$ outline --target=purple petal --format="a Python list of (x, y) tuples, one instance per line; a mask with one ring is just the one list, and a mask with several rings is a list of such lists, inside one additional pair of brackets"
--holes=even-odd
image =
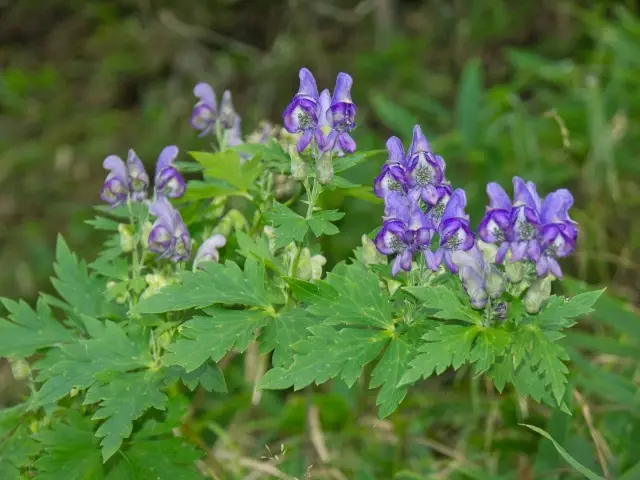
[(411, 145), (409, 149), (408, 157), (411, 158), (416, 154), (420, 152), (426, 152), (431, 153), (431, 151), (429, 143), (423, 134), (420, 126), (415, 124), (413, 132), (413, 136)]
[(562, 269), (556, 259), (552, 257), (548, 257), (548, 259), (549, 269), (554, 276), (559, 279), (562, 279), (563, 275)]
[(434, 253), (430, 250), (425, 250), (424, 254), (426, 263), (429, 268), (434, 271), (437, 271), (439, 267), (442, 262), (444, 255), (444, 249), (440, 248)]
[(536, 206), (536, 211), (540, 212), (542, 206), (542, 202), (540, 197), (537, 192), (537, 188), (535, 184), (530, 181), (526, 183), (529, 190)]
[(124, 183), (128, 177), (127, 169), (123, 160), (118, 156), (114, 155), (110, 155), (105, 158), (102, 165), (104, 169), (108, 170), (115, 176), (120, 178)]
[(541, 254), (541, 247), (540, 242), (536, 239), (531, 239), (527, 244), (527, 249), (526, 254), (527, 258), (537, 263), (537, 261)]
[(190, 257), (191, 251), (191, 240), (188, 233), (183, 233), (176, 237), (171, 257), (171, 261), (174, 262), (186, 261)]
[(409, 222), (410, 208), (410, 201), (404, 193), (392, 191), (384, 195), (385, 203), (384, 215), (390, 219), (399, 219), (407, 223)]
[(392, 265), (392, 276), (394, 277), (398, 274), (401, 269), (401, 267), (402, 259), (400, 255), (397, 255), (394, 260), (394, 261)]
[(549, 269), (549, 257), (545, 255), (541, 255), (536, 264), (536, 273), (538, 277), (542, 277), (546, 275), (548, 273)]
[(295, 133), (305, 131), (310, 129), (315, 130), (318, 124), (317, 109), (317, 105), (315, 101), (307, 98), (294, 98), (294, 100), (288, 105), (283, 114), (283, 123), (286, 130), (290, 133)]
[(167, 167), (172, 166), (175, 160), (178, 155), (179, 151), (178, 147), (174, 145), (169, 145), (162, 150), (159, 155), (156, 165), (156, 172), (159, 172)]
[(386, 143), (386, 147), (389, 155), (388, 158), (388, 163), (397, 163), (405, 166), (405, 157), (404, 148), (401, 140), (397, 137), (393, 136), (388, 139)]
[(149, 213), (154, 216), (158, 218), (161, 223), (169, 230), (172, 232), (174, 232), (176, 228), (174, 221), (174, 209), (167, 198), (163, 196), (160, 196), (150, 205), (149, 209)]
[(569, 217), (568, 212), (574, 201), (572, 194), (567, 189), (561, 189), (547, 195), (542, 205), (540, 216), (541, 222), (544, 224), (569, 222), (571, 221)]
[(350, 91), (353, 83), (353, 79), (349, 74), (345, 73), (339, 73), (336, 80), (336, 83), (332, 99), (331, 100), (331, 105), (335, 105), (339, 103), (352, 103), (352, 100)]
[(299, 72), (299, 76), (300, 84), (299, 89), (296, 96), (306, 97), (314, 100), (315, 102), (318, 98), (318, 90), (316, 81), (311, 71), (306, 68), (301, 68)]
[(474, 245), (473, 248), (466, 251), (461, 250), (453, 252), (451, 256), (452, 261), (458, 268), (462, 269), (466, 267), (471, 269), (481, 276), (483, 275), (485, 265), (482, 253), (478, 247)]
[(391, 192), (406, 192), (406, 173), (403, 167), (397, 164), (384, 164), (381, 173), (374, 181), (374, 194), (380, 198), (383, 198)]
[(522, 260), (525, 256), (528, 244), (528, 241), (517, 241), (515, 242), (511, 242), (511, 260), (515, 262)]
[(325, 138), (323, 143), (320, 147), (321, 151), (328, 151), (334, 149), (339, 136), (339, 132), (335, 130), (331, 130)]
[(449, 200), (442, 216), (442, 222), (450, 218), (464, 218), (465, 216), (464, 210), (466, 206), (467, 201), (465, 192), (461, 189), (456, 189), (452, 194)]
[(331, 105), (331, 95), (330, 90), (326, 89), (321, 92), (317, 106), (317, 110), (318, 126), (323, 127), (330, 126), (330, 114), (329, 110)]
[(164, 256), (168, 256), (173, 246), (174, 239), (172, 233), (163, 222), (159, 218), (154, 224), (150, 232), (148, 239), (148, 246), (150, 251)]
[(505, 232), (510, 228), (510, 217), (507, 211), (501, 209), (489, 210), (478, 227), (479, 237), (485, 242), (490, 243), (498, 243), (504, 241), (508, 235)]
[(241, 119), (239, 115), (235, 114), (233, 125), (227, 132), (226, 142), (228, 146), (234, 146), (239, 145), (243, 143), (241, 131)]
[(218, 261), (219, 259), (218, 248), (223, 247), (226, 243), (226, 237), (220, 234), (215, 234), (205, 240), (199, 248), (196, 255), (194, 262), (196, 263), (204, 261)]
[(490, 182), (487, 186), (486, 190), (490, 200), (490, 209), (500, 209), (510, 211), (512, 207), (510, 199), (503, 188), (498, 184), (494, 182)]
[(103, 185), (100, 195), (100, 198), (108, 204), (113, 207), (120, 205), (126, 202), (128, 197), (128, 186), (118, 177), (112, 175), (114, 174), (109, 174)]
[(354, 153), (356, 149), (356, 143), (350, 135), (346, 132), (342, 132), (338, 137), (338, 143), (340, 147), (344, 152), (349, 153)]
[(429, 228), (419, 228), (416, 233), (416, 237), (415, 240), (416, 244), (420, 247), (429, 247), (433, 234), (433, 230)]
[(402, 239), (406, 230), (405, 224), (398, 220), (391, 220), (385, 222), (376, 236), (374, 242), (379, 252), (385, 255), (389, 255), (400, 250), (401, 246), (404, 250)]
[(452, 256), (452, 251), (450, 250), (445, 250), (443, 259), (446, 266), (449, 270), (450, 272), (454, 274), (458, 272), (458, 268), (453, 261)]
[(499, 247), (497, 252), (496, 255), (496, 263), (498, 264), (502, 264), (506, 255), (509, 250), (509, 243), (507, 242), (503, 242)]
[(184, 194), (186, 187), (184, 179), (175, 167), (170, 166), (157, 173), (155, 180), (155, 189), (159, 194), (164, 195), (170, 198), (179, 198)]
[(216, 111), (216, 104), (217, 104), (214, 90), (208, 83), (202, 82), (197, 84), (194, 88), (193, 92), (196, 97), (214, 112)]
[(513, 177), (514, 197), (513, 207), (524, 206), (528, 207), (537, 213), (537, 205), (536, 200), (529, 188), (522, 179), (516, 176), (517, 177)]
[(203, 103), (199, 103), (194, 106), (191, 114), (190, 121), (191, 124), (194, 129), (202, 131), (202, 135), (208, 133), (214, 125), (216, 116), (214, 111), (210, 107)]
[(301, 153), (306, 149), (311, 142), (313, 138), (314, 134), (314, 130), (305, 130), (299, 139), (297, 143), (297, 150), (300, 154)]

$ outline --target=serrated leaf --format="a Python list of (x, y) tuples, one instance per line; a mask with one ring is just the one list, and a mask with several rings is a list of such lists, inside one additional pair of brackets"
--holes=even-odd
[(98, 230), (113, 231), (117, 231), (120, 223), (117, 221), (101, 216), (96, 216), (94, 219), (86, 220), (85, 223), (91, 226), (95, 229)]
[(317, 323), (303, 308), (295, 308), (294, 309), (279, 313), (276, 317), (268, 322), (265, 329), (260, 348), (262, 354), (273, 351), (272, 358), (272, 364), (277, 367), (287, 367), (292, 363), (294, 351), (293, 346), (298, 342), (307, 338), (310, 334), (307, 328)]
[(455, 370), (459, 368), (462, 364), (470, 359), (472, 346), (481, 328), (474, 326), (448, 325), (439, 325), (436, 329), (426, 334), (423, 338), (426, 342), (419, 347), (420, 354), (409, 363), (409, 369), (401, 378), (399, 386), (408, 385), (414, 383), (421, 378), (427, 378), (434, 373), (439, 375), (452, 365)]
[(245, 191), (249, 186), (252, 180), (244, 176), (242, 171), (240, 157), (238, 153), (230, 150), (212, 153), (210, 152), (188, 152), (197, 162), (203, 166), (203, 172), (205, 176), (215, 179), (222, 180), (239, 190)]
[[(46, 380), (31, 401), (30, 408), (36, 408), (54, 403), (61, 398), (69, 394), (73, 388), (84, 389), (92, 385), (95, 381), (98, 374), (102, 372), (124, 372), (146, 367), (151, 363), (151, 358), (146, 344), (139, 344), (128, 338), (125, 332), (116, 324), (109, 321), (103, 323), (93, 319), (85, 319), (91, 339), (77, 341), (71, 344), (61, 346), (59, 350), (50, 351), (45, 359), (50, 359), (46, 370), (41, 368), (38, 381)], [(40, 361), (37, 365), (43, 365)]]
[(472, 308), (468, 302), (464, 303), (458, 295), (448, 287), (443, 285), (435, 286), (404, 287), (405, 290), (420, 300), (424, 302), (424, 307), (436, 310), (433, 317), (449, 320), (459, 320), (478, 325), (482, 325), (482, 318), (478, 312)]
[(262, 311), (250, 310), (228, 310), (221, 308), (209, 308), (206, 312), (210, 316), (197, 316), (183, 324), (180, 328), (182, 338), (166, 347), (169, 352), (163, 358), (163, 362), (167, 365), (180, 365), (189, 373), (198, 368), (210, 358), (217, 363), (227, 352), (234, 348), (242, 352), (255, 337), (256, 330), (265, 325), (268, 320), (268, 315)]
[(604, 478), (585, 467), (572, 457), (552, 436), (545, 431), (535, 426), (526, 424), (519, 424), (528, 428), (551, 441), (558, 452), (573, 468), (590, 480), (604, 480)]
[(105, 420), (96, 431), (95, 435), (102, 438), (101, 444), (103, 461), (105, 462), (121, 447), (123, 440), (131, 435), (134, 421), (140, 417), (147, 409), (154, 408), (164, 411), (167, 397), (161, 390), (161, 376), (156, 372), (143, 371), (123, 374), (109, 379), (108, 383), (94, 383), (87, 391), (83, 404), (87, 405), (99, 402), (99, 407), (93, 416), (92, 420)]
[(51, 279), (53, 286), (67, 303), (67, 310), (74, 312), (79, 315), (85, 315), (95, 318), (105, 317), (113, 313), (119, 313), (113, 306), (106, 301), (103, 294), (104, 286), (102, 282), (94, 276), (89, 274), (86, 264), (77, 258), (70, 250), (62, 236), (58, 236), (56, 248), (56, 261), (53, 266), (57, 277)]
[(470, 355), (470, 362), (474, 362), (474, 374), (480, 374), (486, 372), (495, 362), (497, 358), (505, 354), (510, 345), (511, 341), (510, 336), (506, 330), (495, 328), (487, 328), (481, 330), (476, 338), (473, 348)]
[(236, 238), (239, 248), (238, 252), (245, 257), (251, 256), (264, 262), (266, 266), (280, 273), (283, 273), (283, 267), (281, 261), (274, 256), (270, 249), (268, 238), (264, 235), (254, 239), (242, 231), (236, 231)]
[(23, 301), (16, 302), (5, 298), (0, 298), (0, 300), (9, 313), (8, 320), (0, 319), (0, 357), (17, 357), (21, 358), (30, 356), (40, 349), (60, 344), (76, 341), (72, 331), (66, 328), (54, 318), (50, 309), (42, 299), (38, 300), (35, 311)]
[(569, 327), (575, 323), (572, 319), (585, 315), (593, 311), (593, 306), (604, 292), (604, 288), (603, 290), (594, 291), (580, 294), (567, 300), (561, 297), (553, 296), (550, 298), (548, 303), (533, 319), (536, 324), (545, 329), (557, 330)]
[(70, 410), (67, 414), (66, 422), (54, 423), (50, 428), (38, 431), (34, 438), (41, 444), (43, 451), (33, 464), (38, 473), (36, 477), (39, 480), (67, 480), (74, 479), (83, 480), (94, 479), (99, 480), (104, 478), (103, 468), (98, 440), (94, 435), (92, 422), (87, 418), (83, 417), (76, 411)]
[(313, 304), (307, 310), (315, 315), (326, 317), (326, 323), (371, 326), (384, 329), (393, 326), (392, 304), (387, 293), (380, 290), (378, 276), (360, 264), (354, 263), (343, 268), (340, 273), (334, 273), (337, 269), (327, 275), (327, 280), (317, 282), (319, 297), (313, 300)]
[(198, 180), (190, 180), (188, 183), (187, 188), (183, 197), (183, 201), (194, 201), (206, 199), (212, 199), (219, 196), (228, 195), (233, 195), (239, 192), (238, 188), (232, 186), (219, 180), (209, 179), (204, 181)]
[(381, 359), (371, 373), (371, 377), (369, 388), (373, 388), (382, 387), (378, 393), (375, 404), (379, 406), (378, 416), (382, 419), (393, 413), (404, 398), (407, 390), (406, 387), (398, 387), (401, 378), (407, 370), (407, 363), (410, 357), (414, 355), (415, 349), (410, 345), (401, 337), (395, 337), (391, 341)]
[(313, 283), (290, 277), (283, 277), (295, 295), (301, 302), (310, 303), (326, 301), (325, 298), (334, 298), (338, 296), (338, 292), (331, 286), (324, 282), (321, 283), (317, 282)]
[(307, 232), (309, 225), (304, 217), (300, 216), (284, 205), (274, 201), (271, 211), (266, 212), (265, 217), (276, 227), (274, 232), (275, 242), (275, 248), (280, 248), (285, 246), (293, 241), (302, 242)]
[(179, 277), (178, 282), (164, 287), (158, 293), (143, 299), (134, 307), (133, 311), (139, 313), (158, 313), (195, 308), (200, 308), (218, 303), (229, 304), (239, 304), (267, 308), (271, 306), (265, 287), (265, 273), (263, 264), (249, 257), (245, 263), (244, 273), (235, 262), (228, 261), (224, 264), (209, 262), (202, 265), (203, 270), (199, 270), (195, 272), (185, 272)]
[(533, 343), (531, 349), (531, 365), (537, 369), (543, 377), (545, 384), (550, 386), (551, 392), (558, 403), (562, 403), (566, 388), (568, 370), (563, 361), (569, 360), (569, 356), (562, 346), (552, 342), (541, 332), (538, 331), (531, 336)]
[(0, 470), (3, 479), (12, 480), (21, 480), (25, 477), (21, 476), (20, 468), (24, 466), (31, 465), (32, 459), (41, 449), (34, 439), (33, 434), (24, 416), (27, 410), (28, 405), (23, 403), (11, 407), (7, 407), (0, 409)]
[(296, 354), (293, 364), (287, 368), (278, 367), (266, 372), (259, 385), (263, 389), (283, 389), (293, 386), (296, 391), (313, 383), (321, 384), (332, 378), (339, 376), (350, 387), (360, 375), (364, 366), (376, 358), (389, 340), (388, 336), (384, 332), (372, 330), (346, 328), (339, 331), (332, 327), (325, 325), (317, 325), (308, 328), (312, 335), (306, 340), (302, 341), (295, 345)]
[(206, 391), (211, 392), (226, 393), (227, 389), (226, 382), (222, 371), (217, 364), (207, 363), (203, 363), (200, 367), (190, 372), (188, 372), (180, 367), (181, 370), (180, 377), (183, 383), (192, 391), (200, 384)]
[(334, 235), (339, 233), (339, 229), (333, 224), (330, 222), (339, 220), (344, 217), (345, 213), (334, 210), (326, 210), (324, 211), (316, 212), (307, 220), (310, 228), (316, 237), (323, 235)]

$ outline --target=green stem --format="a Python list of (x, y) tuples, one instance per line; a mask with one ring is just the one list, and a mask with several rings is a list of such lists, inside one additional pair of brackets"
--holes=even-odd
[[(131, 282), (136, 284), (139, 276), (140, 265), (139, 244), (142, 225), (137, 225), (136, 218), (134, 214), (131, 199), (127, 201), (130, 223), (134, 230), (134, 243), (132, 251), (132, 263)], [(130, 293), (132, 300), (132, 307), (137, 301), (137, 293), (130, 291)]]

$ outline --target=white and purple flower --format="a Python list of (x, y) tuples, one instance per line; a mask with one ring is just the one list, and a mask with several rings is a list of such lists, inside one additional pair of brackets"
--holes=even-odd
[(174, 162), (179, 152), (178, 147), (173, 145), (164, 148), (161, 152), (157, 160), (154, 180), (154, 187), (157, 195), (162, 195), (171, 198), (179, 198), (185, 193), (185, 182), (182, 176), (174, 165)]
[(174, 262), (186, 261), (190, 257), (191, 251), (191, 239), (188, 231), (178, 211), (174, 209), (166, 197), (160, 195), (149, 208), (150, 214), (157, 217), (149, 234), (148, 241), (149, 250), (160, 255), (160, 258), (167, 258)]

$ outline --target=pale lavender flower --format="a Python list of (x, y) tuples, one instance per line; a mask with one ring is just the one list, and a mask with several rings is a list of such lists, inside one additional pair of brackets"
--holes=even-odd
[(304, 151), (310, 143), (318, 130), (319, 120), (319, 114), (318, 109), (319, 97), (317, 85), (313, 74), (306, 68), (302, 68), (299, 72), (300, 86), (298, 91), (283, 113), (283, 124), (286, 130), (290, 133), (302, 133), (297, 145), (298, 152)]
[(187, 260), (191, 253), (191, 240), (187, 229), (178, 211), (173, 208), (166, 197), (160, 195), (149, 208), (149, 212), (157, 218), (151, 229), (148, 240), (149, 250), (160, 255), (161, 258), (168, 258), (173, 262), (177, 262)]
[(156, 165), (154, 184), (154, 188), (158, 195), (162, 195), (171, 198), (180, 198), (184, 193), (186, 188), (184, 179), (175, 166), (174, 162), (177, 157), (179, 150), (177, 146), (172, 145), (164, 148), (159, 155)]
[(205, 240), (199, 248), (194, 259), (194, 264), (195, 268), (198, 268), (199, 264), (206, 261), (217, 262), (219, 261), (219, 254), (218, 249), (226, 245), (226, 236), (219, 234), (214, 234)]
[(200, 131), (202, 136), (215, 130), (215, 125), (217, 118), (217, 102), (214, 90), (208, 83), (200, 82), (194, 88), (193, 93), (199, 99), (193, 108), (190, 121), (193, 128)]
[(350, 133), (356, 126), (355, 121), (356, 107), (351, 98), (351, 89), (353, 82), (352, 77), (346, 73), (339, 73), (337, 77), (334, 92), (328, 109), (324, 113), (331, 126), (332, 130), (326, 137), (321, 147), (322, 151), (332, 149), (337, 145), (342, 151), (349, 153), (354, 153), (356, 149), (356, 143), (350, 135)]
[(115, 155), (109, 155), (103, 162), (103, 168), (109, 171), (102, 188), (100, 195), (101, 199), (113, 207), (123, 204), (127, 201), (129, 194), (129, 180), (127, 167), (121, 158)]

